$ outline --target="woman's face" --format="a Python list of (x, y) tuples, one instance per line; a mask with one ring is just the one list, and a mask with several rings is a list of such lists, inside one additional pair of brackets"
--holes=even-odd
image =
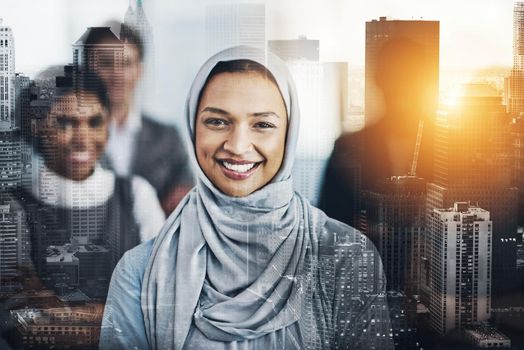
[(208, 83), (201, 97), (197, 112), (195, 142), (197, 159), (202, 170), (215, 186), (227, 195), (237, 197), (246, 196), (266, 185), (276, 175), (283, 161), (287, 127), (287, 117), (286, 108), (278, 88), (271, 80), (256, 72), (248, 73), (221, 73), (213, 77)]
[(54, 101), (44, 127), (40, 132), (42, 147), (48, 149), (53, 156), (45, 158), (47, 166), (62, 176), (77, 181), (83, 180), (91, 175), (98, 160), (104, 151), (108, 136), (108, 130), (107, 125), (108, 113), (95, 95), (85, 95), (86, 104), (79, 106), (76, 94), (69, 94), (58, 98)]

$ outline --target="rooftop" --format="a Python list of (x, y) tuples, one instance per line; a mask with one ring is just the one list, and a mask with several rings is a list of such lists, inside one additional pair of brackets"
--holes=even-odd
[(479, 326), (475, 326), (465, 330), (466, 334), (478, 341), (483, 341), (487, 340), (492, 341), (510, 341), (510, 339), (495, 328), (488, 326), (481, 325)]
[(90, 244), (81, 245), (71, 244), (66, 244), (62, 246), (49, 246), (46, 252), (47, 254), (46, 259), (47, 263), (78, 263), (78, 258), (77, 253), (108, 253), (109, 250), (101, 246)]
[(75, 45), (118, 45), (123, 44), (111, 30), (110, 27), (89, 27), (84, 33), (75, 43)]

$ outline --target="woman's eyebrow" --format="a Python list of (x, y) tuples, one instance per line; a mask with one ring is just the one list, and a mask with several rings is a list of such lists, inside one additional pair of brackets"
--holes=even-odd
[(280, 118), (280, 117), (277, 113), (269, 111), (265, 112), (262, 112), (252, 113), (251, 116), (256, 117), (267, 117), (274, 116), (278, 118)]
[(213, 107), (207, 107), (200, 111), (200, 113), (207, 112), (224, 115), (229, 116), (230, 114), (230, 113), (226, 111), (219, 108)]

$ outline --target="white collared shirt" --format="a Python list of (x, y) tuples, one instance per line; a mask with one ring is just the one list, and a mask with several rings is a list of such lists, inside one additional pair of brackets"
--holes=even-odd
[(116, 121), (111, 121), (109, 125), (109, 138), (105, 152), (111, 163), (112, 169), (120, 176), (128, 176), (132, 171), (131, 166), (133, 154), (134, 154), (135, 138), (138, 132), (141, 128), (142, 122), (139, 104), (136, 98), (136, 102), (132, 104), (126, 120), (122, 125), (117, 125)]
[[(93, 173), (86, 180), (76, 181), (62, 177), (42, 164), (39, 173), (39, 180), (36, 186), (32, 186), (32, 193), (34, 197), (46, 204), (63, 208), (86, 208), (104, 204), (114, 194), (115, 175), (112, 171), (104, 169), (98, 164)], [(139, 226), (141, 243), (157, 235), (165, 220), (165, 216), (157, 198), (154, 188), (144, 179), (138, 176), (133, 176), (131, 182), (131, 188), (133, 195), (133, 214), (136, 221)]]

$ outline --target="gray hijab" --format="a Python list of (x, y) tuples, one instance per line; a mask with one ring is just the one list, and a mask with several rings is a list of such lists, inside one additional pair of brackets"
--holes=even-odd
[[(198, 176), (197, 185), (184, 199), (170, 217), (156, 239), (143, 279), (141, 300), (146, 332), (150, 349), (182, 349), (191, 327), (196, 327), (209, 339), (226, 342), (257, 338), (289, 326), (300, 319), (306, 285), (308, 279), (306, 266), (316, 251), (316, 231), (324, 225), (324, 215), (310, 205), (308, 201), (293, 191), (291, 177), (299, 126), (299, 114), (296, 90), (286, 65), (273, 54), (261, 54), (255, 50), (237, 47), (219, 53), (208, 60), (199, 71), (190, 90), (186, 106), (187, 139), (190, 157)], [(218, 62), (248, 58), (265, 66), (275, 78), (287, 108), (288, 124), (285, 154), (280, 170), (269, 184), (245, 197), (236, 198), (225, 195), (212, 184), (199, 167), (194, 150), (194, 128), (199, 96), (209, 74)]]

